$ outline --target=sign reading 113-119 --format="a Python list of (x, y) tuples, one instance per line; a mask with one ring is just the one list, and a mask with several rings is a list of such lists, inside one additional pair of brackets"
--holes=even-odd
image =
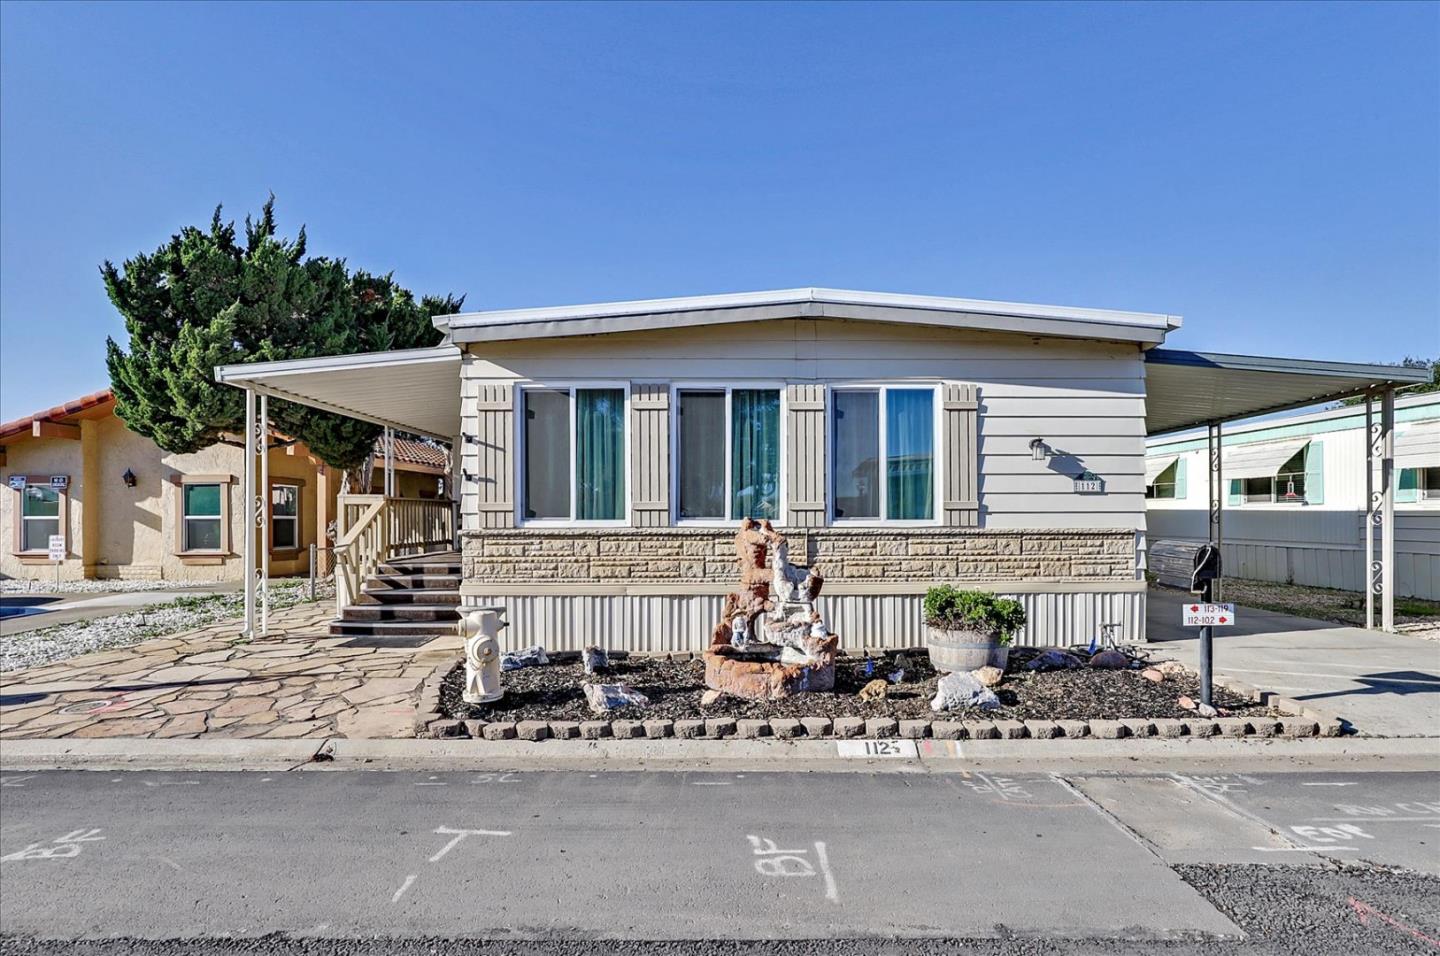
[(1182, 626), (1232, 626), (1235, 621), (1235, 605), (1231, 603), (1220, 604), (1212, 603), (1186, 603), (1182, 609)]

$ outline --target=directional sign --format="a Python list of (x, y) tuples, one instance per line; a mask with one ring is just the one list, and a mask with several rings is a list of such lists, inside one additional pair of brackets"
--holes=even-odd
[(1199, 627), (1210, 626), (1232, 626), (1235, 622), (1235, 605), (1230, 603), (1223, 604), (1191, 602), (1182, 606), (1182, 625)]

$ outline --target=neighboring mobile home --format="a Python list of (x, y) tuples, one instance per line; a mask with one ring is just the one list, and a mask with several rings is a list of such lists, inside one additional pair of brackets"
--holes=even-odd
[[(102, 391), (0, 426), (0, 465), (6, 486), (0, 490), (0, 524), (8, 540), (0, 554), (0, 577), (55, 580), (56, 570), (47, 549), (50, 535), (64, 535), (66, 556), (59, 569), (60, 579), (103, 578), (191, 581), (238, 580), (243, 576), (240, 483), (245, 464), (243, 448), (221, 442), (191, 454), (169, 454), (127, 427), (115, 414), (112, 393)], [(325, 545), (326, 529), (335, 520), (340, 474), (311, 455), (303, 444), (274, 435), (269, 453), (270, 503), (268, 573), (277, 576), (308, 573), (310, 544)], [(447, 451), (419, 442), (397, 439), (394, 457), (400, 494), (434, 498), (440, 494)]]
[[(1363, 591), (1366, 579), (1364, 554), (1366, 422), (1364, 405), (1350, 405), (1227, 428), (1223, 442), (1226, 521), (1224, 558), (1229, 576)], [(1395, 403), (1394, 496), (1396, 511), (1396, 594), (1440, 600), (1440, 392), (1398, 397)], [(1208, 469), (1205, 434), (1189, 433), (1153, 439), (1147, 443), (1146, 492), (1150, 540), (1205, 541), (1207, 534)]]
[[(733, 534), (741, 517), (768, 517), (790, 538), (792, 557), (819, 567), (826, 577), (823, 609), (846, 647), (914, 645), (922, 640), (921, 601), (928, 586), (948, 582), (1017, 595), (1030, 615), (1022, 641), (1039, 644), (1085, 641), (1113, 622), (1121, 640), (1144, 640), (1145, 436), (1416, 380), (1415, 370), (1200, 354), (1157, 349), (1181, 321), (1168, 315), (819, 289), (784, 291), (438, 316), (446, 343), (431, 349), (232, 366), (216, 369), (219, 381), (454, 443), (457, 454), (463, 602), (506, 607), (509, 643), (691, 651), (703, 647), (736, 576)], [(340, 599), (355, 598), (377, 563), (410, 543), (366, 531), (385, 511), (356, 509), (340, 544), (351, 572)], [(364, 601), (393, 598), (367, 590)]]

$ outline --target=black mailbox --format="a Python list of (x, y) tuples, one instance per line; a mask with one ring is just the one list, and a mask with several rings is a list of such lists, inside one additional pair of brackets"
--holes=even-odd
[(1221, 554), (1220, 549), (1217, 545), (1207, 543), (1199, 548), (1195, 554), (1191, 588), (1192, 593), (1199, 593), (1204, 591), (1204, 583), (1218, 579), (1221, 575)]

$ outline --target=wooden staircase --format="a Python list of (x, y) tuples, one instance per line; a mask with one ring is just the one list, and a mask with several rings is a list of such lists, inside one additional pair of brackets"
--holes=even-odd
[(461, 571), (460, 555), (455, 550), (393, 558), (380, 564), (366, 580), (353, 602), (342, 606), (339, 618), (329, 624), (329, 633), (333, 636), (362, 637), (374, 639), (395, 638), (398, 643), (412, 643), (417, 636), (427, 638), (455, 634), (459, 614)]

